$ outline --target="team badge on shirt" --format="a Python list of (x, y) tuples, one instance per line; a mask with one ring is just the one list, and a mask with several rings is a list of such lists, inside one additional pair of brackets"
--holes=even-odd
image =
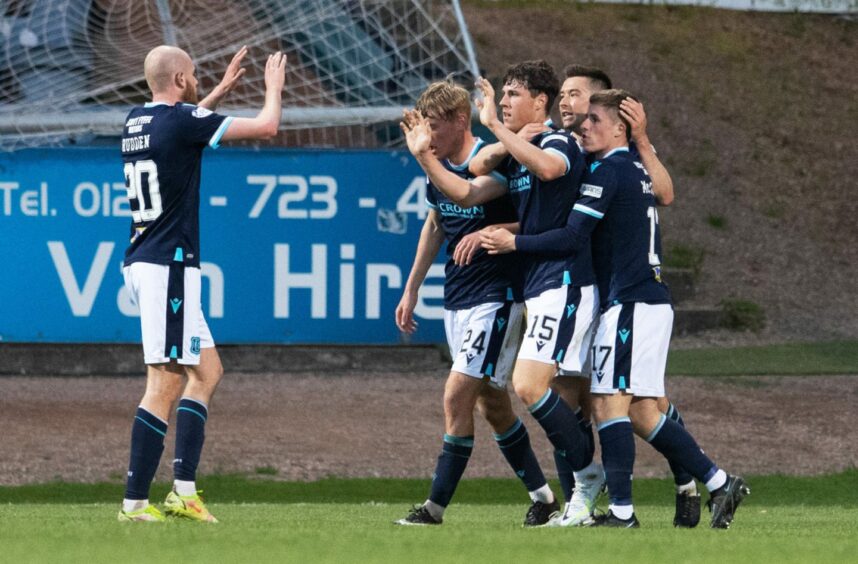
[(204, 118), (212, 114), (212, 112), (206, 108), (202, 107), (196, 107), (192, 113), (193, 116), (199, 118)]

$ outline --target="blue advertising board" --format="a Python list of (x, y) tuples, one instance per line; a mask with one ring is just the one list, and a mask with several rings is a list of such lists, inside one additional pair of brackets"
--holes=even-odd
[[(408, 153), (401, 151), (328, 151), (223, 149), (207, 152), (203, 161), (200, 218), (204, 310), (217, 343), (360, 343), (393, 344), (402, 341), (393, 316), (412, 263), (425, 214), (425, 176)], [(30, 149), (0, 156), (0, 342), (138, 342), (140, 333), (139, 314), (125, 290), (121, 270), (131, 220), (119, 153), (115, 148)], [(414, 315), (423, 322), (411, 342), (443, 342), (443, 267), (441, 261), (431, 267)]]

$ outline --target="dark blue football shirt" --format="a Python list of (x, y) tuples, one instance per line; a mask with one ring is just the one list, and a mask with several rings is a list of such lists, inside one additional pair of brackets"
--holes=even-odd
[[(524, 235), (534, 235), (564, 226), (577, 196), (577, 190), (585, 169), (584, 157), (575, 140), (564, 131), (554, 130), (537, 136), (530, 142), (545, 151), (561, 156), (566, 162), (566, 174), (550, 181), (542, 181), (510, 155), (501, 163), (501, 169), (508, 182), (508, 188), (520, 222), (520, 233)], [(521, 257), (524, 274), (524, 295), (526, 299), (534, 297), (547, 290), (557, 288), (565, 284), (584, 286), (595, 282), (590, 254), (583, 251), (574, 256), (545, 256), (525, 255)]]
[(633, 159), (627, 147), (622, 147), (591, 163), (580, 187), (580, 197), (576, 202), (565, 226), (536, 236), (516, 236), (516, 247), (520, 252), (559, 255), (573, 254), (589, 246), (587, 241), (592, 240), (593, 263), (599, 287), (601, 303), (603, 310), (615, 303), (642, 302), (654, 304), (671, 302), (669, 291), (661, 279), (661, 242), (656, 205), (651, 179), (641, 163)]
[(149, 103), (142, 107), (135, 107), (127, 116), (122, 138), (121, 147), (125, 179), (132, 214), (131, 243), (126, 252), (125, 265), (140, 262), (168, 264), (176, 258), (183, 261), (186, 266), (199, 267), (199, 226), (200, 176), (202, 152), (206, 146), (217, 147), (232, 118), (219, 115), (201, 107), (180, 103), (173, 106), (162, 103)]
[[(483, 249), (478, 250), (468, 266), (457, 266), (451, 259), (456, 246), (464, 236), (494, 224), (517, 222), (517, 216), (508, 195), (485, 203), (464, 209), (447, 197), (427, 180), (426, 202), (428, 206), (439, 214), (447, 244), (446, 253), (448, 258), (445, 268), (445, 308), (451, 310), (466, 309), (485, 303), (506, 301), (510, 296), (520, 298), (520, 281), (515, 267), (516, 259), (511, 255), (491, 256)], [(456, 166), (448, 160), (441, 161), (444, 167), (460, 177), (470, 180), (473, 176), (468, 169), (469, 162), (486, 142), (477, 138), (473, 148), (465, 162)], [(493, 171), (492, 176), (500, 182), (506, 183), (505, 177)]]

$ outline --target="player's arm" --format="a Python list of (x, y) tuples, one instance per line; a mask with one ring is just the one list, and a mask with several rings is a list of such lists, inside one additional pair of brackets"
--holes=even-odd
[(236, 54), (228, 65), (221, 81), (212, 91), (209, 95), (199, 102), (198, 106), (214, 111), (223, 99), (234, 89), (245, 73), (246, 69), (241, 67), (241, 63), (248, 51), (247, 46), (243, 46)]
[(590, 234), (600, 219), (581, 212), (573, 208), (565, 225), (561, 227), (538, 234), (532, 235), (516, 235), (505, 229), (499, 229), (488, 232), (481, 232), (481, 245), (488, 250), (489, 254), (504, 254), (517, 251), (517, 252), (556, 257), (573, 255), (590, 242)]
[(444, 240), (444, 234), (440, 224), (440, 217), (436, 210), (431, 208), (420, 234), (415, 258), (401, 299), (396, 309), (395, 316), (396, 324), (400, 331), (411, 334), (417, 329), (418, 324), (413, 317), (413, 312), (416, 306), (419, 289), (425, 279), (427, 273)]
[(501, 196), (506, 193), (507, 187), (502, 177), (497, 172), (492, 176), (481, 176), (469, 181), (458, 176), (445, 168), (431, 151), (431, 130), (427, 120), (416, 111), (404, 111), (404, 117), (400, 126), (406, 136), (406, 140), (409, 150), (427, 175), (432, 184), (449, 198), (465, 209), (491, 200)]
[(568, 172), (570, 165), (565, 156), (553, 150), (545, 150), (532, 144), (511, 131), (498, 119), (496, 106), (494, 100), (495, 92), (489, 81), (481, 77), (477, 83), (483, 94), (483, 99), (476, 102), (480, 112), (480, 120), (495, 136), (516, 160), (543, 181), (549, 181), (560, 177)]
[(286, 56), (279, 52), (269, 56), (265, 69), (265, 101), (263, 107), (257, 116), (253, 118), (233, 118), (221, 140), (252, 139), (261, 139), (273, 137), (278, 132), (281, 116), (281, 94), (285, 80), (285, 74)]
[[(469, 163), (469, 172), (474, 176), (487, 175), (494, 171), (509, 154), (503, 143), (498, 142), (486, 145), (473, 157)], [(537, 135), (551, 129), (543, 123), (531, 123), (526, 125), (516, 134), (520, 137), (529, 142)]]
[(668, 206), (674, 201), (674, 191), (672, 179), (666, 168), (661, 162), (648, 138), (646, 131), (647, 119), (642, 103), (629, 98), (627, 98), (621, 102), (620, 111), (623, 117), (631, 124), (632, 130), (631, 136), (638, 148), (642, 163), (649, 174), (653, 184), (652, 189), (658, 205)]
[(517, 222), (513, 223), (496, 224), (485, 227), (481, 230), (468, 234), (461, 238), (455, 248), (452, 257), (455, 264), (459, 266), (469, 265), (476, 253), (481, 247), (480, 239), (482, 231), (492, 231), (498, 229), (504, 229), (514, 234), (518, 233), (520, 229), (520, 224)]
[(524, 253), (551, 256), (572, 256), (589, 243), (592, 231), (603, 217), (617, 191), (617, 183), (615, 173), (607, 166), (602, 166), (589, 176), (581, 187), (581, 195), (575, 203), (564, 226), (538, 234), (528, 235), (515, 235), (505, 230), (496, 230), (482, 235), (481, 245), (488, 250), (489, 254), (502, 254), (516, 251)]
[(486, 175), (497, 168), (500, 164), (509, 154), (509, 153), (501, 142), (488, 144), (481, 148), (474, 157), (470, 160), (468, 168), (470, 173), (475, 176), (479, 176)]

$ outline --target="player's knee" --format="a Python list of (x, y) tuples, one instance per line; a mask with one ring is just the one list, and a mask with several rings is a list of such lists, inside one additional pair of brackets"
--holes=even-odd
[(182, 380), (176, 377), (173, 381), (166, 381), (152, 382), (148, 383), (141, 403), (157, 407), (164, 411), (168, 411), (171, 405), (179, 398), (182, 388)]
[(528, 406), (532, 405), (540, 400), (547, 390), (543, 387), (536, 384), (536, 382), (521, 379), (519, 380), (515, 380), (513, 384), (516, 395)]
[(218, 357), (214, 357), (199, 365), (188, 370), (188, 378), (197, 385), (203, 386), (211, 390), (215, 389), (222, 378), (224, 373), (223, 367)]
[(591, 401), (591, 411), (593, 417), (597, 423), (602, 422), (610, 418), (609, 415), (609, 407), (605, 397), (601, 396), (594, 396)]
[(444, 397), (444, 409), (447, 419), (453, 421), (460, 421), (462, 418), (471, 414), (474, 406), (466, 406), (463, 400), (462, 394), (458, 393), (454, 390), (446, 390)]

